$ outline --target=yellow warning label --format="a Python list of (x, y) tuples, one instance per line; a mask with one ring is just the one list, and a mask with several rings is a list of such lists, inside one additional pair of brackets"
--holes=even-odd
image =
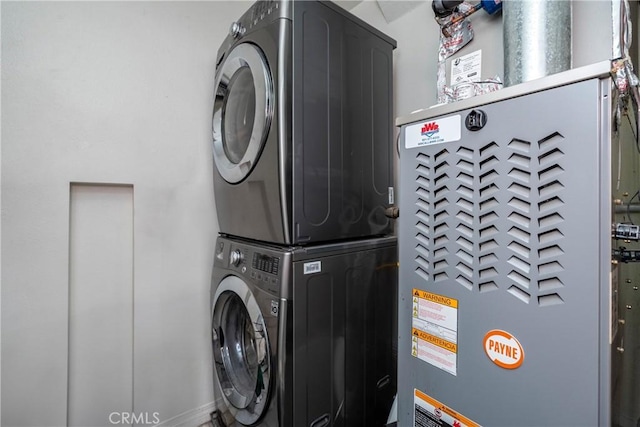
[(422, 331), (412, 327), (412, 335), (430, 343), (457, 354), (457, 346), (456, 344), (435, 336)]
[(420, 298), (425, 299), (432, 302), (448, 306), (448, 307), (457, 308), (458, 306), (458, 300), (444, 296), (424, 291), (413, 288), (413, 296)]

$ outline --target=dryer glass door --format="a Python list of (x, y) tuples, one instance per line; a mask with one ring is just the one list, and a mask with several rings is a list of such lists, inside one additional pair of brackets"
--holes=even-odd
[(237, 276), (227, 276), (218, 286), (214, 299), (212, 329), (213, 351), (217, 377), (224, 399), (231, 405), (237, 420), (243, 424), (253, 424), (260, 418), (266, 407), (270, 383), (271, 371), (268, 336), (265, 323), (257, 302), (246, 283)]
[(216, 70), (215, 95), (212, 123), (213, 155), (218, 172), (228, 182), (234, 184), (243, 180), (251, 171), (257, 162), (270, 127), (273, 113), (273, 88), (271, 75), (264, 56), (258, 47), (249, 43), (242, 43), (232, 49), (225, 60)]

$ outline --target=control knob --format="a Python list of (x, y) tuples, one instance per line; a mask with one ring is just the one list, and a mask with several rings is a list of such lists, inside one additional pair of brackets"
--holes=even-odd
[(240, 23), (236, 21), (237, 22), (233, 22), (230, 28), (229, 33), (233, 38), (237, 38), (245, 33), (245, 28)]
[(244, 255), (241, 250), (238, 249), (234, 250), (230, 253), (230, 261), (232, 265), (236, 266), (236, 267), (240, 265), (244, 259)]

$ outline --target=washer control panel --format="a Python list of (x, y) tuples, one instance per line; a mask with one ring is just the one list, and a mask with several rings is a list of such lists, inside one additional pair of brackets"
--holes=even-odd
[(219, 241), (216, 250), (216, 259), (220, 262), (227, 268), (233, 270), (238, 274), (246, 278), (255, 284), (272, 293), (278, 293), (280, 284), (280, 276), (282, 260), (277, 253), (271, 253), (268, 249), (263, 251), (258, 248), (247, 246), (237, 242)]
[(278, 275), (279, 267), (279, 258), (266, 255), (255, 252), (253, 255), (252, 266), (254, 269), (259, 270), (268, 274)]
[(271, 256), (257, 251), (252, 254), (251, 266), (249, 276), (254, 281), (260, 283), (265, 284), (271, 288), (279, 286), (279, 279), (280, 261), (279, 257)]

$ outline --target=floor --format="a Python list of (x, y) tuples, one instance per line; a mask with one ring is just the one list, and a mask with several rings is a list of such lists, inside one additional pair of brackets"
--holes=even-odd
[(225, 427), (225, 425), (219, 423), (221, 422), (216, 419), (215, 423), (211, 421), (205, 423), (199, 426), (200, 427)]

